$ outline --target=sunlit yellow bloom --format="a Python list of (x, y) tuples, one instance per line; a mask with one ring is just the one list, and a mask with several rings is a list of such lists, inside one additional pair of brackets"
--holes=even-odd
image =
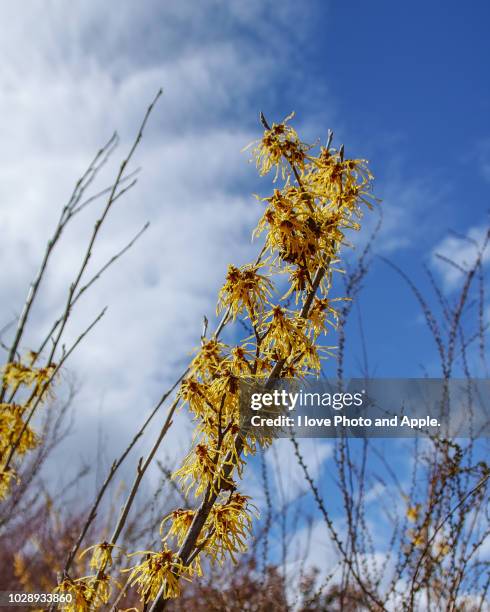
[(291, 271), (289, 274), (289, 289), (283, 297), (282, 299), (286, 299), (290, 295), (295, 292), (295, 303), (297, 304), (301, 296), (301, 292), (302, 292), (306, 289), (311, 287), (311, 277), (309, 272), (306, 267), (299, 266)]
[(7, 363), (3, 368), (2, 375), (4, 383), (8, 386), (15, 387), (22, 385), (28, 387), (35, 386), (39, 389), (50, 381), (52, 378), (56, 369), (55, 364), (48, 364), (47, 366), (40, 368), (36, 368), (32, 366), (25, 365), (19, 362)]
[(103, 572), (100, 572), (96, 575), (86, 576), (75, 580), (67, 578), (53, 590), (57, 593), (71, 594), (73, 598), (71, 602), (64, 603), (62, 606), (63, 610), (69, 612), (91, 612), (95, 610), (104, 609), (111, 599), (114, 585), (121, 589), (121, 584)]
[(421, 528), (423, 529), (410, 529), (406, 532), (413, 546), (417, 548), (423, 548), (426, 546), (428, 537), (428, 531), (426, 527)]
[(315, 218), (315, 214), (311, 201), (300, 188), (290, 186), (281, 191), (276, 189), (271, 197), (266, 199), (268, 206), (253, 235), (260, 235), (265, 229), (267, 233), (265, 245), (273, 252), (277, 253), (283, 261), (303, 266), (308, 266), (308, 259), (312, 257), (319, 248), (320, 228)]
[(306, 338), (304, 344), (297, 356), (294, 358), (298, 368), (304, 368), (307, 370), (312, 370), (318, 372), (321, 370), (320, 352), (321, 347), (317, 347), (315, 343), (312, 342)]
[(248, 265), (238, 268), (232, 265), (229, 265), (225, 284), (219, 294), (218, 305), (217, 312), (230, 307), (233, 320), (245, 310), (253, 321), (261, 310), (271, 294), (272, 286), (272, 282), (265, 276), (258, 273), (258, 271), (263, 265)]
[(421, 505), (422, 504), (418, 503), (414, 505), (416, 506), (409, 506), (406, 512), (406, 515), (409, 520), (413, 522), (417, 522), (420, 515)]
[(165, 543), (164, 548), (162, 552), (142, 551), (129, 555), (145, 555), (145, 560), (129, 569), (123, 571), (130, 572), (129, 580), (131, 586), (136, 586), (139, 593), (142, 597), (142, 601), (149, 601), (156, 598), (161, 587), (164, 586), (164, 598), (174, 598), (179, 596), (181, 591), (179, 583), (180, 578), (189, 580), (195, 571), (193, 567), (185, 567), (175, 553), (170, 550)]
[[(318, 338), (328, 325), (336, 327), (338, 315), (328, 295), (342, 246), (347, 245), (348, 230), (357, 230), (362, 213), (360, 205), (371, 201), (370, 184), (372, 177), (364, 160), (345, 160), (343, 152), (324, 148), (315, 157), (313, 147), (301, 142), (296, 132), (288, 123), (289, 116), (285, 121), (266, 130), (254, 153), (261, 175), (276, 169), (275, 181), (281, 173), (285, 183), (269, 197), (262, 200), (267, 205), (254, 234), (264, 234), (265, 245), (259, 263), (238, 267), (229, 265), (225, 283), (219, 294), (217, 312), (225, 310), (233, 320), (242, 316), (247, 335), (242, 344), (232, 347), (213, 338), (201, 340), (202, 345), (191, 363), (189, 375), (183, 381), (178, 394), (188, 405), (197, 423), (194, 432), (195, 446), (175, 473), (187, 496), (192, 489), (196, 496), (215, 495), (215, 503), (211, 507), (199, 534), (192, 542), (195, 554), (192, 569), (186, 568), (165, 543), (172, 541), (180, 548), (186, 539), (196, 517), (196, 510), (177, 509), (163, 519), (160, 528), (164, 548), (162, 552), (142, 552), (146, 556), (139, 565), (131, 568), (130, 582), (137, 587), (144, 601), (152, 600), (164, 584), (166, 598), (179, 595), (179, 577), (190, 579), (193, 574), (200, 573), (199, 554), (223, 564), (229, 556), (234, 562), (238, 554), (246, 550), (246, 540), (251, 530), (253, 509), (248, 498), (237, 493), (235, 480), (243, 476), (244, 457), (272, 443), (273, 432), (260, 436), (242, 422), (239, 411), (241, 385), (250, 378), (267, 380), (273, 370), (278, 377), (302, 378), (320, 371), (322, 361), (332, 347), (318, 346)], [(288, 286), (274, 301), (273, 275), (286, 274)], [(411, 533), (412, 540), (418, 547), (427, 535)]]
[(254, 148), (252, 153), (256, 160), (257, 167), (261, 175), (267, 174), (272, 168), (276, 168), (275, 181), (281, 170), (283, 178), (291, 171), (289, 164), (293, 165), (299, 169), (303, 169), (306, 153), (309, 147), (301, 142), (296, 131), (287, 122), (294, 117), (294, 113), (292, 113), (281, 123), (272, 125), (271, 129), (265, 131), (263, 137)]
[[(23, 417), (27, 410), (31, 408), (33, 402), (38, 403), (49, 395), (51, 385), (56, 369), (55, 364), (51, 363), (44, 367), (35, 367), (31, 365), (26, 365), (19, 361), (5, 364), (0, 370), (3, 388), (13, 397), (20, 388), (28, 393), (24, 404), (12, 403), (0, 403), (0, 460), (6, 465), (6, 457), (12, 457), (14, 452), (18, 455), (22, 455), (38, 446), (39, 440), (32, 428), (27, 424)], [(14, 473), (11, 469), (0, 473), (0, 499), (4, 499), (9, 493)], [(32, 355), (28, 356), (32, 362)]]
[(231, 357), (230, 362), (230, 367), (233, 374), (238, 376), (243, 375), (249, 376), (252, 372), (252, 368), (251, 361), (253, 360), (254, 356), (252, 352), (248, 350), (243, 346), (237, 346), (232, 348), (230, 354)]
[(120, 547), (104, 541), (86, 548), (80, 555), (81, 559), (89, 551), (93, 551), (89, 565), (90, 569), (100, 570), (104, 570), (108, 567), (111, 567), (113, 563), (113, 555), (114, 549), (120, 549)]
[(246, 537), (250, 534), (252, 527), (251, 509), (257, 517), (257, 509), (249, 503), (249, 497), (234, 492), (227, 502), (215, 504), (208, 519), (207, 525), (210, 534), (206, 542), (206, 550), (210, 553), (211, 557), (222, 564), (228, 554), (235, 563), (236, 561), (235, 554), (246, 550)]
[(263, 377), (267, 374), (272, 370), (273, 365), (268, 355), (262, 355), (255, 359), (254, 365), (256, 366), (255, 376), (259, 377)]
[[(339, 153), (330, 151), (322, 147), (318, 157), (312, 158), (312, 171), (305, 178), (308, 188), (312, 190), (316, 196), (322, 198), (324, 202), (329, 201), (339, 206), (346, 206), (358, 212), (358, 201), (363, 196), (369, 196), (370, 184), (373, 177), (367, 166), (367, 161), (362, 159), (352, 159), (342, 160)], [(366, 204), (370, 205), (369, 200), (363, 199)]]
[(167, 522), (171, 521), (170, 529), (164, 539), (174, 536), (176, 538), (178, 546), (182, 544), (195, 516), (195, 511), (187, 509), (177, 509), (162, 520), (160, 527), (160, 533), (161, 535)]
[(3, 470), (0, 469), (0, 501), (6, 498), (10, 492), (12, 483), (12, 481), (18, 481), (19, 479), (17, 475), (13, 469)]
[(451, 548), (449, 544), (446, 540), (437, 541), (434, 547), (435, 556), (441, 558), (447, 555), (448, 555), (451, 550)]
[(89, 584), (89, 580), (86, 578), (82, 578), (74, 580), (66, 578), (54, 589), (54, 592), (72, 595), (72, 601), (67, 603), (63, 604), (63, 609), (67, 612), (91, 612), (97, 604), (96, 592), (93, 586)]
[(222, 475), (222, 469), (224, 463), (223, 457), (223, 451), (219, 451), (212, 449), (207, 443), (200, 443), (187, 456), (181, 468), (174, 473), (174, 477), (180, 479), (183, 484), (188, 484), (186, 494), (195, 486), (195, 497), (200, 495), (207, 490), (208, 486), (213, 490), (219, 491), (222, 484), (230, 481)]
[(192, 412), (197, 416), (203, 417), (210, 409), (216, 411), (213, 405), (212, 389), (208, 384), (200, 382), (191, 376), (182, 381), (179, 393), (183, 400), (187, 402)]
[(17, 453), (22, 454), (36, 447), (39, 441), (37, 436), (33, 430), (28, 426), (26, 427), (22, 416), (25, 410), (24, 407), (14, 403), (10, 404), (3, 402), (0, 406), (0, 457), (4, 454), (11, 444), (17, 443)]
[(420, 534), (415, 534), (412, 541), (414, 546), (418, 548), (423, 548), (425, 545), (426, 539), (422, 533), (418, 533)]
[[(286, 310), (279, 306), (274, 306), (268, 314), (264, 322), (264, 327), (266, 331), (266, 337), (267, 349), (275, 360), (288, 357), (294, 352), (301, 350), (306, 340), (305, 336), (300, 332), (297, 322), (294, 317), (290, 316)], [(278, 352), (274, 356), (274, 350)]]
[(211, 385), (211, 389), (213, 390), (215, 397), (221, 398), (223, 394), (237, 395), (239, 388), (239, 378), (228, 365), (225, 365), (217, 374)]
[[(337, 300), (330, 300), (326, 298), (321, 299), (319, 298), (315, 298), (308, 317), (310, 323), (314, 333), (314, 339), (324, 331), (327, 323), (331, 325), (335, 330), (337, 326), (338, 316), (337, 311), (331, 305), (332, 302)], [(332, 315), (330, 320), (327, 315)]]
[(214, 375), (224, 357), (224, 352), (226, 348), (226, 345), (213, 338), (204, 342), (191, 364), (191, 371), (204, 377)]
[[(234, 466), (239, 477), (243, 476), (243, 469), (245, 462), (242, 456), (248, 456), (255, 455), (259, 444), (262, 447), (266, 447), (272, 442), (272, 438), (261, 432), (260, 439), (256, 437), (253, 429), (245, 433), (241, 427), (236, 423), (232, 423), (227, 435), (228, 447), (231, 457), (231, 462)], [(222, 485), (222, 490), (232, 490), (237, 489), (231, 477)], [(238, 454), (236, 444), (239, 440), (242, 448), (242, 454)]]

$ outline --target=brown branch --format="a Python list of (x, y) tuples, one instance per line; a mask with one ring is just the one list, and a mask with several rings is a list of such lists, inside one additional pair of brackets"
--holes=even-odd
[[(122, 162), (112, 188), (105, 207), (100, 217), (95, 224), (88, 245), (87, 249), (78, 272), (69, 289), (65, 307), (56, 336), (52, 341), (52, 345), (47, 362), (52, 363), (73, 307), (73, 302), (77, 293), (77, 289), (85, 272), (92, 255), (92, 251), (100, 230), (113, 204), (131, 185), (119, 192), (117, 191), (127, 165), (130, 161), (142, 137), (145, 126), (152, 111), (163, 91), (159, 90), (147, 110), (134, 141), (127, 156)], [(11, 352), (16, 349), (24, 328), (27, 317), (46, 267), (49, 256), (52, 250), (50, 241), (44, 260), (32, 291), (33, 297), (29, 297), (27, 301), (28, 307), (25, 315), (21, 317), (19, 328)], [(32, 418), (36, 409), (40, 402), (38, 400), (31, 410), (28, 421)], [(7, 467), (18, 445), (19, 440), (12, 449), (7, 462)], [(60, 225), (57, 237), (58, 239), (64, 226)], [(103, 155), (104, 149), (98, 152), (98, 156)], [(3, 398), (6, 387), (2, 391)], [(62, 361), (66, 361), (66, 356)]]
[(490, 478), (490, 474), (487, 474), (478, 482), (476, 486), (467, 493), (451, 510), (441, 521), (435, 529), (431, 537), (428, 539), (415, 567), (414, 573), (411, 581), (410, 594), (411, 609), (413, 609), (415, 593), (416, 592), (415, 585), (418, 574), (423, 560), (427, 555), (428, 552), (438, 533), (455, 512), (463, 505), (466, 500), (476, 493), (487, 483)]
[(91, 324), (86, 328), (73, 344), (68, 351), (65, 352), (49, 378), (44, 384), (27, 417), (19, 434), (13, 443), (3, 468), (3, 470), (7, 471), (15, 453), (26, 430), (37, 408), (41, 403), (52, 382), (68, 358), (80, 343), (105, 314), (107, 308), (104, 308)]
[[(131, 508), (144, 475), (152, 461), (162, 441), (172, 424), (172, 419), (181, 398), (176, 398), (170, 408), (161, 430), (153, 446), (148, 454), (147, 458), (143, 462), (143, 456), (139, 459), (136, 472), (136, 476), (132, 486), (110, 539), (109, 544), (113, 546), (117, 543), (119, 537), (125, 525)], [(96, 593), (100, 581), (106, 569), (105, 563), (99, 570), (96, 577), (94, 588)]]
[(362, 591), (366, 596), (382, 610), (387, 610), (382, 603), (366, 586), (363, 581), (349, 556), (345, 550), (343, 545), (337, 533), (334, 528), (333, 523), (326, 509), (320, 493), (311, 476), (300, 452), (297, 441), (293, 435), (289, 438), (293, 444), (295, 455), (301, 468), (302, 468), (305, 478), (308, 483), (318, 507), (323, 517), (329, 531), (341, 555)]
[[(236, 458), (240, 456), (243, 450), (244, 440), (244, 434), (241, 430), (235, 437), (234, 444), (234, 450), (229, 452), (224, 462), (224, 466), (212, 485), (208, 485), (202, 502), (195, 515), (186, 537), (177, 553), (183, 565), (188, 565), (193, 550), (209, 515), (219, 495), (222, 480), (226, 483), (235, 466)], [(312, 288), (308, 292), (299, 316), (304, 318), (308, 316), (311, 305), (325, 273), (325, 267), (320, 267), (315, 275)], [(276, 362), (267, 380), (266, 387), (271, 384), (275, 378), (279, 378), (287, 360), (283, 358)], [(163, 585), (148, 612), (160, 612), (165, 608), (164, 589)]]
[[(20, 342), (25, 330), (30, 313), (46, 271), (51, 256), (65, 228), (76, 213), (76, 206), (85, 191), (94, 179), (113, 151), (117, 143), (117, 134), (113, 135), (109, 140), (98, 152), (83, 175), (77, 182), (73, 192), (68, 202), (63, 208), (57, 225), (52, 236), (48, 241), (47, 246), (39, 270), (30, 287), (20, 316), (17, 325), (16, 332), (9, 351), (7, 362), (12, 362), (15, 358)], [(4, 383), (0, 396), (0, 402), (4, 399), (7, 388)]]

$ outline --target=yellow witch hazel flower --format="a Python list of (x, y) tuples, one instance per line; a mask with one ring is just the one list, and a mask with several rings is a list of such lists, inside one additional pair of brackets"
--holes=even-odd
[(254, 232), (254, 236), (259, 236), (265, 229), (267, 233), (265, 245), (272, 252), (277, 252), (283, 261), (313, 268), (315, 263), (309, 261), (315, 254), (319, 246), (318, 241), (321, 235), (320, 228), (315, 218), (315, 214), (310, 197), (297, 187), (292, 186), (282, 190), (275, 190), (272, 196), (264, 199), (268, 204), (267, 208)]
[(111, 599), (113, 592), (113, 584), (120, 588), (121, 584), (102, 571), (94, 575), (86, 576), (75, 580), (67, 579), (54, 591), (67, 593), (71, 593), (73, 597), (72, 602), (62, 604), (64, 612), (92, 612), (96, 610), (105, 609)]
[(13, 440), (17, 441), (17, 453), (21, 455), (36, 447), (38, 443), (38, 439), (34, 431), (28, 425), (26, 428), (22, 415), (25, 409), (23, 406), (13, 403), (2, 403), (0, 406), (0, 457), (4, 454), (10, 446)]
[(107, 609), (106, 607), (112, 597), (114, 584), (119, 590), (123, 586), (117, 581), (104, 572), (100, 571), (96, 575), (88, 577), (89, 584), (93, 586), (97, 593), (95, 602), (95, 607), (98, 607), (98, 602), (102, 603), (102, 609)]
[(267, 350), (271, 355), (277, 359), (285, 358), (303, 348), (306, 339), (299, 329), (295, 318), (283, 307), (276, 305), (267, 314), (263, 324), (264, 334), (266, 333)]
[(451, 549), (449, 543), (446, 539), (442, 539), (438, 541), (437, 541), (434, 546), (433, 548), (435, 557), (441, 559), (450, 553)]
[(411, 541), (413, 546), (417, 548), (424, 548), (427, 542), (427, 529), (417, 530), (413, 530), (411, 529), (406, 532)]
[(22, 384), (22, 385), (29, 386), (36, 382), (36, 373), (35, 369), (29, 367), (19, 362), (13, 362), (5, 365), (2, 372), (4, 383), (9, 386), (15, 387), (14, 386)]
[(185, 402), (187, 402), (191, 411), (197, 416), (203, 417), (209, 410), (214, 410), (212, 402), (213, 398), (210, 386), (206, 383), (200, 382), (193, 377), (188, 377), (183, 380), (180, 387), (179, 394)]
[(155, 598), (163, 584), (165, 598), (174, 598), (179, 596), (181, 592), (179, 581), (180, 578), (189, 580), (196, 571), (195, 567), (184, 566), (176, 554), (171, 551), (165, 543), (162, 552), (140, 551), (128, 556), (141, 555), (145, 555), (145, 560), (129, 569), (123, 571), (130, 572), (129, 580), (130, 586), (136, 586), (139, 593), (142, 597), (142, 601), (148, 601)]
[(239, 389), (239, 377), (234, 372), (227, 362), (219, 371), (211, 384), (211, 388), (216, 398), (221, 399), (225, 396), (225, 398), (231, 396), (236, 396)]
[(310, 274), (307, 268), (303, 267), (298, 267), (289, 271), (289, 289), (284, 295), (282, 299), (285, 299), (294, 293), (295, 295), (295, 304), (297, 305), (301, 297), (301, 292), (312, 285), (311, 278)]
[(194, 520), (195, 514), (194, 510), (179, 508), (163, 519), (160, 525), (160, 534), (162, 535), (164, 528), (169, 521), (171, 521), (171, 525), (167, 535), (162, 539), (166, 540), (171, 537), (175, 537), (177, 541), (178, 547), (182, 544), (189, 528)]
[(317, 196), (322, 199), (323, 203), (346, 206), (356, 212), (360, 212), (356, 204), (359, 198), (370, 207), (370, 202), (364, 196), (368, 195), (370, 186), (373, 176), (367, 166), (367, 161), (363, 159), (343, 159), (343, 154), (321, 147), (319, 156), (310, 158), (311, 162), (310, 170), (304, 177), (309, 189)]
[(417, 522), (419, 519), (421, 509), (421, 505), (422, 504), (418, 503), (413, 506), (409, 506), (406, 512), (406, 515), (408, 519), (412, 522)]
[(14, 362), (6, 364), (3, 368), (2, 376), (5, 385), (15, 387), (22, 385), (29, 387), (34, 385), (39, 389), (51, 380), (56, 369), (55, 364), (49, 364), (44, 367), (38, 368), (31, 366), (22, 364), (21, 362)]
[(80, 555), (80, 559), (84, 557), (89, 551), (92, 551), (92, 555), (90, 560), (89, 567), (95, 570), (106, 570), (104, 569), (113, 565), (113, 555), (114, 549), (122, 550), (116, 545), (104, 541), (86, 548)]
[(250, 514), (250, 508), (257, 517), (258, 515), (257, 509), (249, 503), (249, 498), (234, 491), (228, 501), (214, 506), (206, 524), (210, 534), (206, 541), (205, 548), (212, 558), (222, 564), (226, 560), (227, 554), (236, 563), (235, 553), (243, 552), (247, 549), (246, 538), (251, 533), (252, 525), (252, 518)]
[(211, 448), (209, 444), (203, 443), (199, 443), (186, 458), (181, 468), (174, 473), (173, 478), (179, 478), (183, 484), (187, 483), (186, 496), (192, 488), (195, 487), (195, 496), (197, 497), (206, 491), (207, 487), (210, 486), (218, 492), (220, 487), (229, 481), (221, 474), (224, 462), (221, 458), (222, 453), (217, 450)]
[(97, 596), (95, 588), (86, 577), (74, 580), (70, 578), (65, 579), (54, 589), (54, 593), (67, 594), (71, 595), (72, 601), (63, 604), (63, 612), (92, 612), (96, 607), (99, 602)]
[(237, 376), (249, 376), (253, 374), (251, 362), (254, 356), (252, 350), (246, 349), (247, 343), (242, 344), (244, 345), (233, 347), (230, 352), (230, 359), (228, 362), (231, 372)]
[(294, 112), (288, 116), (279, 124), (273, 124), (271, 128), (265, 131), (261, 140), (245, 147), (245, 150), (255, 144), (252, 153), (256, 160), (257, 167), (261, 175), (267, 174), (272, 168), (276, 167), (276, 174), (274, 180), (277, 180), (280, 171), (283, 178), (291, 171), (290, 163), (303, 170), (306, 153), (309, 147), (300, 141), (298, 134), (291, 126), (287, 124), (294, 116)]
[[(309, 315), (309, 321), (312, 332), (313, 339), (316, 339), (322, 332), (326, 334), (326, 324), (330, 324), (335, 330), (337, 327), (338, 317), (338, 313), (331, 304), (333, 301), (340, 301), (344, 298), (335, 298), (330, 300), (326, 298), (315, 298)], [(330, 320), (328, 317), (330, 315)]]
[[(4, 394), (11, 394), (11, 401), (20, 387), (27, 391), (28, 397), (23, 404), (11, 402), (0, 403), (0, 499), (6, 498), (9, 493), (14, 475), (12, 470), (2, 470), (1, 466), (7, 466), (15, 451), (20, 456), (33, 449), (39, 444), (39, 440), (35, 432), (26, 423), (23, 418), (24, 413), (29, 409), (34, 401), (40, 402), (49, 394), (51, 385), (56, 369), (56, 365), (51, 363), (42, 368), (24, 364), (20, 361), (8, 363), (0, 368), (0, 373)], [(31, 362), (38, 355), (30, 354)]]
[(217, 313), (230, 306), (233, 319), (246, 310), (251, 320), (255, 320), (258, 313), (270, 297), (273, 286), (271, 280), (257, 272), (264, 264), (257, 265), (246, 265), (240, 268), (229, 265), (225, 284), (219, 294)]
[(304, 345), (295, 356), (295, 361), (298, 368), (302, 368), (308, 371), (312, 370), (318, 373), (321, 369), (321, 352), (325, 352), (328, 350), (324, 347), (319, 347), (313, 342), (306, 338)]
[(0, 500), (4, 499), (9, 495), (12, 481), (18, 481), (18, 476), (12, 468), (7, 470), (0, 470)]
[(225, 353), (226, 345), (214, 338), (204, 341), (192, 363), (190, 368), (192, 372), (203, 377), (213, 376), (219, 368)]

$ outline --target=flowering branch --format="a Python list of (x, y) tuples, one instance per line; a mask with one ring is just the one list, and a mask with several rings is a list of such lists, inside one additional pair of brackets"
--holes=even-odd
[[(170, 515), (173, 523), (166, 537), (175, 536), (180, 546), (173, 558), (178, 561), (178, 571), (170, 565), (149, 612), (162, 611), (166, 598), (180, 594), (174, 579), (200, 573), (199, 555), (204, 554), (212, 560), (220, 560), (227, 553), (233, 558), (243, 543), (214, 536), (213, 525), (218, 511), (240, 499), (240, 509), (226, 527), (229, 534), (244, 534), (243, 524), (249, 524), (249, 500), (237, 493), (234, 477), (242, 474), (244, 463), (242, 455), (255, 452), (258, 441), (238, 425), (238, 380), (251, 375), (270, 385), (274, 379), (284, 377), (301, 377), (319, 372), (323, 348), (317, 343), (329, 316), (336, 316), (327, 296), (331, 285), (332, 263), (336, 262), (346, 229), (360, 229), (354, 217), (361, 217), (360, 201), (370, 205), (369, 185), (372, 178), (363, 160), (345, 160), (343, 147), (337, 151), (329, 149), (332, 137), (317, 157), (310, 154), (312, 147), (301, 142), (294, 129), (285, 122), (270, 127), (261, 113), (261, 120), (266, 130), (261, 141), (254, 151), (261, 174), (276, 168), (275, 182), (281, 175), (284, 187), (265, 200), (268, 205), (255, 233), (266, 231), (265, 246), (267, 257), (262, 265), (230, 266), (225, 284), (219, 295), (218, 308), (229, 307), (232, 320), (244, 315), (250, 322), (254, 334), (235, 347), (228, 347), (214, 338), (204, 343), (190, 367), (191, 373), (182, 383), (180, 394), (200, 424), (197, 429), (202, 437), (175, 475), (202, 499), (198, 510), (186, 514), (186, 521), (181, 521), (181, 510)], [(278, 274), (289, 274), (290, 290), (274, 303), (272, 276)], [(152, 579), (151, 568), (145, 565), (135, 580), (145, 584)], [(298, 310), (289, 311), (280, 302), (293, 293)], [(222, 493), (232, 490), (229, 501), (222, 499)], [(228, 423), (223, 430), (223, 415)], [(268, 444), (272, 440), (264, 440), (259, 444)]]

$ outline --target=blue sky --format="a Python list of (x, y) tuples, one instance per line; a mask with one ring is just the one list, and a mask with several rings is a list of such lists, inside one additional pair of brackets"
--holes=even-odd
[[(138, 185), (115, 211), (94, 254), (93, 271), (129, 240), (147, 219), (152, 225), (138, 245), (86, 296), (67, 333), (72, 339), (108, 303), (109, 311), (95, 332), (73, 357), (72, 366), (83, 384), (75, 406), (75, 428), (69, 449), (75, 465), (94, 454), (93, 428), (101, 423), (107, 464), (127, 443), (133, 430), (188, 360), (191, 349), (198, 344), (203, 313), (211, 317), (228, 262), (243, 263), (255, 257), (257, 246), (250, 243), (250, 235), (260, 213), (251, 192), (268, 193), (271, 181), (258, 178), (241, 149), (260, 134), (259, 110), (274, 122), (296, 110), (296, 126), (305, 139), (324, 138), (331, 127), (349, 155), (368, 158), (376, 177), (375, 194), (383, 200), (384, 226), (374, 251), (395, 261), (425, 290), (429, 289), (421, 264), (428, 263), (452, 300), (458, 287), (457, 275), (437, 265), (433, 252), (440, 251), (462, 263), (471, 263), (475, 251), (461, 238), (447, 238), (450, 228), (479, 240), (487, 223), (490, 174), (489, 85), (488, 73), (490, 5), (486, 2), (401, 2), (265, 1), (120, 1), (116, 12), (113, 4), (94, 1), (32, 0), (29, 10), (5, 3), (0, 22), (0, 189), (3, 235), (0, 251), (3, 263), (0, 279), (5, 292), (0, 311), (3, 323), (17, 313), (63, 201), (97, 148), (117, 129), (121, 135), (120, 156), (126, 151), (147, 105), (160, 85), (165, 92), (150, 122), (136, 161), (143, 169)], [(370, 366), (377, 376), (420, 376), (420, 363), (433, 375), (439, 374), (436, 354), (414, 298), (401, 279), (376, 257), (360, 298)], [(62, 306), (67, 287), (94, 217), (87, 214), (62, 245), (58, 264), (50, 271), (24, 347), (30, 349)], [(349, 348), (349, 374), (358, 374), (359, 334), (354, 322)], [(186, 423), (179, 423), (166, 451), (177, 454), (188, 439)], [(328, 460), (328, 452), (305, 443), (308, 459)], [(116, 169), (115, 159), (98, 186), (106, 186)], [(141, 447), (151, 444), (151, 434)]]
[[(421, 274), (421, 264), (429, 262), (431, 253), (451, 229), (464, 235), (471, 227), (486, 225), (488, 209), (489, 83), (487, 66), (490, 53), (490, 43), (486, 31), (490, 10), (487, 3), (477, 2), (469, 6), (455, 2), (441, 2), (404, 4), (385, 2), (367, 3), (316, 3), (314, 26), (294, 65), (332, 101), (337, 131), (354, 151), (370, 160), (377, 179), (375, 192), (386, 201), (382, 205), (388, 217), (390, 206), (404, 209), (405, 217), (398, 229), (398, 244), (389, 255), (425, 289), (427, 284)], [(366, 294), (362, 298), (371, 361), (383, 375), (418, 375), (418, 362), (426, 360), (430, 344), (415, 321), (415, 301), (393, 272), (380, 263), (375, 263)], [(322, 108), (321, 94), (311, 105)], [(311, 101), (302, 99), (305, 112)]]
[[(249, 26), (234, 31), (235, 40), (244, 40), (249, 53), (264, 58), (264, 68), (272, 60), (272, 79), (258, 85), (247, 99), (231, 95), (233, 109), (222, 119), (237, 121), (236, 110), (245, 124), (256, 130), (256, 109), (263, 110), (271, 120), (279, 120), (294, 108), (298, 124), (311, 139), (324, 135), (329, 126), (351, 154), (368, 158), (376, 176), (375, 193), (383, 200), (384, 228), (376, 250), (399, 264), (424, 291), (430, 290), (421, 265), (428, 264), (444, 288), (454, 291), (457, 284), (448, 282), (449, 268), (434, 263), (433, 252), (443, 245), (445, 254), (459, 260), (465, 242), (444, 242), (451, 229), (463, 235), (486, 226), (488, 206), (486, 195), (490, 179), (489, 84), (486, 76), (490, 45), (485, 29), (490, 8), (483, 2), (472, 5), (471, 11), (458, 2), (415, 3), (409, 6), (387, 2), (363, 3), (304, 2), (300, 19), (296, 12), (279, 21), (273, 10), (265, 11), (263, 19), (274, 33), (262, 38)], [(421, 376), (421, 364), (432, 375), (438, 374), (433, 345), (421, 323), (416, 303), (407, 287), (386, 264), (374, 260), (367, 288), (360, 301), (365, 318), (370, 363), (379, 376)]]
[[(451, 282), (449, 270), (434, 263), (433, 253), (436, 249), (459, 262), (471, 263), (472, 253), (465, 250), (464, 241), (447, 240), (448, 231), (454, 230), (464, 235), (488, 224), (490, 94), (488, 71), (490, 43), (486, 29), (490, 15), (490, 6), (482, 2), (466, 5), (454, 2), (409, 3), (374, 2), (315, 3), (310, 31), (289, 65), (297, 74), (298, 83), (305, 82), (307, 94), (297, 96), (297, 86), (290, 83), (276, 102), (279, 116), (294, 108), (300, 118), (312, 112), (326, 119), (327, 123), (346, 144), (348, 151), (369, 159), (376, 177), (375, 192), (382, 199), (388, 223), (394, 234), (393, 241), (386, 232), (374, 250), (388, 257), (403, 269), (427, 295), (432, 295), (422, 265), (428, 265), (450, 299), (455, 299), (459, 283)], [(425, 371), (434, 376), (440, 375), (434, 343), (421, 319), (419, 306), (403, 280), (383, 262), (375, 258), (360, 299), (371, 374), (378, 376), (422, 377)], [(407, 474), (406, 457), (412, 452), (402, 443), (377, 441), (375, 446), (385, 454), (403, 484)], [(331, 467), (328, 459), (316, 473), (334, 514), (341, 524), (343, 513), (341, 502), (336, 496)], [(380, 520), (379, 494), (388, 506), (397, 502), (390, 489), (373, 485), (373, 504), (368, 506), (368, 518), (375, 523)], [(350, 350), (348, 372), (357, 374), (361, 356), (356, 314), (347, 343)], [(328, 552), (320, 547), (316, 563), (328, 557)], [(383, 530), (378, 530), (379, 544), (383, 548)], [(428, 303), (436, 303), (433, 294)], [(310, 449), (312, 464), (315, 453)]]
[[(148, 220), (153, 224), (142, 248), (127, 260), (143, 290), (141, 303), (133, 302), (133, 318), (148, 307), (148, 293), (157, 293), (155, 318), (163, 307), (169, 318), (178, 317), (169, 335), (163, 330), (150, 349), (141, 347), (151, 363), (165, 353), (165, 345), (183, 341), (183, 358), (194, 344), (194, 329), (204, 310), (209, 316), (228, 261), (245, 262), (254, 251), (248, 240), (259, 213), (251, 192), (271, 189), (267, 179), (258, 180), (240, 149), (260, 133), (257, 117), (259, 109), (276, 122), (295, 109), (298, 129), (312, 141), (332, 127), (349, 154), (368, 158), (376, 177), (375, 194), (383, 200), (384, 228), (376, 250), (392, 259), (423, 285), (422, 265), (443, 242), (450, 228), (463, 234), (486, 223), (490, 159), (487, 62), (489, 44), (484, 29), (490, 8), (482, 2), (472, 4), (471, 12), (457, 2), (409, 5), (324, 2), (291, 3), (210, 1), (203, 4), (147, 1), (139, 12), (127, 1), (116, 14), (94, 2), (75, 3), (70, 13), (56, 0), (41, 20), (42, 4), (34, 2), (29, 14), (5, 7), (3, 51), (3, 120), (4, 201), (9, 212), (13, 249), (4, 247), (18, 273), (6, 279), (12, 299), (4, 307), (13, 313), (42, 250), (41, 236), (24, 236), (18, 225), (27, 206), (46, 238), (57, 207), (49, 202), (61, 201), (86, 161), (114, 127), (127, 144), (148, 101), (161, 84), (165, 92), (150, 125), (138, 160), (144, 168), (134, 205), (124, 206), (100, 249), (121, 244), (131, 229)], [(410, 293), (392, 271), (376, 260), (361, 300), (371, 360), (380, 375), (418, 375), (420, 355), (431, 349)], [(151, 257), (152, 249), (165, 232), (162, 258)], [(124, 325), (124, 312), (114, 305), (113, 325)], [(206, 251), (201, 263), (196, 261), (192, 247)], [(175, 366), (163, 367), (163, 375), (170, 380)], [(456, 258), (466, 245), (451, 243)], [(156, 367), (152, 375), (160, 385), (162, 369)], [(174, 312), (172, 305), (183, 298), (185, 306)], [(447, 274), (433, 268), (448, 288)], [(125, 279), (116, 274), (123, 295)], [(100, 305), (109, 293), (93, 299)], [(19, 265), (19, 248), (25, 261)]]

